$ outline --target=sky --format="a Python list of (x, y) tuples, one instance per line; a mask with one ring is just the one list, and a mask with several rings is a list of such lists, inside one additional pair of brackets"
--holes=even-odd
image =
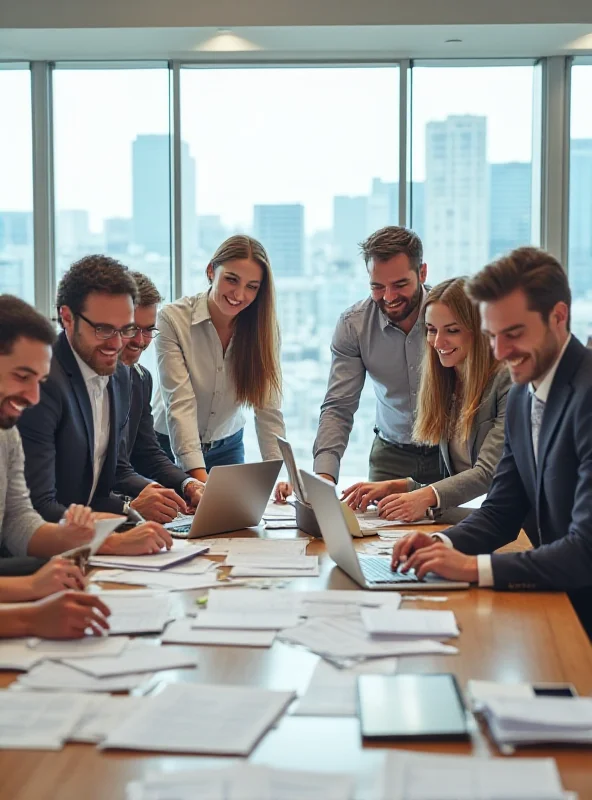
[[(197, 163), (197, 214), (219, 214), (228, 225), (249, 225), (255, 203), (304, 203), (307, 232), (331, 227), (333, 195), (368, 194), (373, 176), (388, 181), (398, 180), (398, 69), (382, 67), (183, 69), (181, 85), (182, 135)], [(54, 116), (56, 209), (88, 209), (92, 228), (98, 232), (105, 217), (131, 216), (131, 145), (138, 134), (169, 132), (168, 77), (167, 70), (56, 70), (54, 74)], [(413, 72), (413, 178), (424, 179), (426, 122), (454, 114), (486, 115), (488, 122), (487, 152), (489, 162), (530, 161), (532, 149), (533, 66), (513, 67), (416, 67)], [(26, 70), (0, 70), (0, 210), (26, 210), (32, 207), (31, 136), (29, 75)], [(592, 66), (572, 69), (572, 136), (592, 138)]]

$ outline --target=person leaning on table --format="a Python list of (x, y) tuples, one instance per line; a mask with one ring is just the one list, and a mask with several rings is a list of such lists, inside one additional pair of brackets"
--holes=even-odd
[(480, 329), (481, 322), (478, 308), (465, 293), (466, 279), (456, 278), (446, 281), (431, 289), (424, 305), (427, 348), (424, 353), (414, 430), (414, 440), (428, 444), (439, 444), (446, 477), (432, 484), (422, 485), (411, 478), (356, 484), (345, 490), (344, 497), (351, 507), (366, 510), (369, 504), (378, 502), (379, 515), (385, 519), (413, 522), (428, 515), (450, 522), (457, 521), (471, 512), (457, 507), (488, 492), (503, 449), (506, 402), (511, 380), (508, 369), (495, 359), (486, 336)]
[[(585, 630), (592, 639), (592, 353), (570, 333), (571, 295), (566, 274), (555, 257), (539, 249), (527, 247), (515, 251), (484, 268), (468, 284), (469, 295), (480, 307), (483, 331), (488, 336), (496, 358), (508, 365), (514, 385), (509, 393), (506, 412), (504, 452), (487, 498), (481, 508), (443, 534), (416, 533), (402, 539), (393, 549), (392, 565), (402, 571), (414, 568), (420, 578), (430, 570), (448, 579), (474, 582), (483, 587), (516, 590), (566, 590)], [(496, 550), (515, 539), (523, 526), (534, 547), (527, 552), (495, 554)]]
[(285, 426), (280, 408), (281, 378), (279, 359), (279, 332), (276, 314), (274, 284), (269, 259), (264, 247), (256, 240), (246, 235), (235, 235), (222, 243), (207, 266), (206, 273), (210, 286), (209, 291), (180, 299), (164, 307), (158, 316), (159, 335), (155, 342), (161, 391), (154, 402), (155, 426), (161, 446), (185, 472), (197, 480), (207, 481), (207, 473), (213, 466), (244, 463), (243, 432), (245, 421), (242, 409), (246, 406), (254, 409), (256, 430), (263, 460), (282, 459), (275, 436), (285, 436)]

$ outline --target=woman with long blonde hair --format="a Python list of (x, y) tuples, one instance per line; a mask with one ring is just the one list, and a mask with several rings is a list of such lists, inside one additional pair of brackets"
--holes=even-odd
[(246, 235), (234, 235), (219, 246), (207, 266), (208, 291), (178, 300), (164, 307), (158, 317), (159, 338), (155, 339), (160, 383), (160, 396), (155, 403), (155, 427), (161, 445), (191, 477), (204, 481), (211, 466), (244, 462), (243, 430), (245, 422), (243, 408), (253, 408), (262, 458), (267, 459), (282, 458), (275, 437), (286, 435), (281, 408), (281, 374), (279, 360), (279, 328), (277, 323), (274, 284), (268, 255), (260, 242)]
[(370, 503), (377, 503), (380, 516), (386, 519), (410, 522), (440, 514), (448, 509), (455, 508), (487, 492), (503, 450), (506, 398), (512, 381), (507, 369), (494, 359), (487, 337), (481, 332), (478, 307), (465, 295), (465, 278), (446, 280), (430, 291), (424, 306), (427, 347), (424, 354), (413, 439), (424, 444), (439, 445), (446, 478), (425, 487), (410, 478), (370, 483), (359, 483), (346, 490), (343, 495), (351, 507), (366, 509)]

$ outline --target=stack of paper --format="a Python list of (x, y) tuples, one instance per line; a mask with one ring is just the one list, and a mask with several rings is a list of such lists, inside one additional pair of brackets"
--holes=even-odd
[(318, 618), (309, 620), (305, 623), (295, 628), (282, 631), (279, 636), (282, 641), (303, 646), (328, 659), (339, 662), (379, 657), (424, 654), (455, 654), (459, 651), (454, 647), (429, 639), (408, 639), (386, 640), (374, 639), (368, 635), (361, 621), (350, 618)]
[(162, 642), (188, 645), (225, 646), (270, 647), (274, 642), (277, 630), (242, 629), (222, 629), (196, 628), (192, 627), (194, 623), (192, 619), (182, 619), (168, 625), (162, 638)]
[(235, 554), (226, 556), (226, 565), (232, 567), (231, 573), (232, 577), (313, 577), (318, 576), (319, 572), (318, 556), (294, 555), (285, 556), (281, 555), (266, 554), (262, 555), (258, 554)]
[(77, 668), (60, 663), (49, 661), (43, 661), (32, 668), (28, 673), (19, 676), (10, 688), (24, 688), (33, 690), (88, 692), (126, 692), (135, 689), (150, 678), (151, 674), (129, 674), (108, 678), (95, 678), (82, 672)]
[(267, 521), (278, 520), (291, 520), (295, 522), (296, 516), (295, 506), (290, 503), (277, 503), (273, 501), (270, 501), (267, 506), (263, 514), (263, 520)]
[(527, 699), (510, 699), (492, 698), (484, 702), (484, 713), (495, 741), (500, 745), (509, 745), (547, 743), (592, 743), (592, 698), (586, 697), (567, 698), (557, 697), (535, 697)]
[(106, 737), (101, 747), (153, 751), (247, 756), (258, 741), (283, 713), (295, 694), (291, 692), (275, 692), (257, 688), (220, 685), (197, 685), (176, 683), (167, 685), (160, 694), (146, 698), (137, 711), (126, 719)]
[(88, 636), (81, 639), (73, 640), (51, 640), (34, 638), (27, 640), (27, 647), (35, 653), (40, 659), (57, 660), (64, 658), (77, 659), (84, 659), (96, 657), (113, 657), (121, 655), (128, 646), (130, 637), (124, 636), (115, 638), (96, 636)]
[(555, 761), (551, 759), (526, 759), (514, 760), (481, 758), (470, 756), (431, 755), (401, 751), (392, 751), (387, 755), (383, 776), (383, 800), (565, 800), (568, 796), (563, 790)]
[(193, 800), (200, 798), (211, 800), (224, 800), (229, 797), (235, 800), (310, 800), (353, 800), (355, 779), (348, 774), (320, 773), (282, 770), (248, 764), (222, 768), (210, 767), (178, 773), (157, 774), (128, 785), (128, 800), (169, 800), (173, 797), (177, 800)]
[(195, 655), (188, 654), (181, 648), (159, 646), (138, 640), (134, 640), (122, 654), (114, 657), (98, 657), (82, 659), (61, 659), (62, 663), (94, 678), (109, 678), (114, 676), (183, 668), (195, 668), (198, 662)]
[(208, 550), (208, 545), (187, 547), (182, 543), (173, 545), (171, 550), (149, 555), (128, 556), (122, 555), (107, 555), (93, 556), (89, 562), (91, 566), (135, 570), (159, 570), (168, 568), (175, 564), (179, 564), (192, 559)]
[(491, 681), (469, 680), (467, 684), (467, 697), (468, 703), (474, 711), (478, 712), (482, 710), (486, 702), (491, 699), (521, 699), (534, 697), (535, 695), (532, 685), (527, 683), (520, 683), (508, 684)]
[(361, 611), (362, 621), (367, 632), (374, 637), (393, 637), (406, 639), (415, 638), (431, 638), (442, 639), (460, 636), (454, 613), (450, 611), (430, 610), (398, 610), (393, 613), (389, 608), (366, 608)]
[(292, 556), (305, 555), (309, 540), (305, 538), (279, 539), (266, 539), (255, 537), (238, 537), (216, 538), (207, 540), (209, 547), (208, 555), (214, 556), (221, 555), (251, 555)]
[(225, 612), (212, 611), (208, 610), (199, 613), (192, 624), (192, 628), (215, 629), (256, 630), (278, 630), (296, 626), (299, 620), (297, 612), (291, 611), (275, 611), (271, 610), (254, 612), (247, 611)]
[(379, 658), (371, 661), (367, 661), (348, 669), (339, 669), (323, 659), (319, 660), (306, 691), (293, 713), (297, 715), (312, 716), (357, 716), (357, 677), (361, 674), (394, 674), (397, 666), (397, 658)]
[(146, 590), (106, 591), (101, 596), (110, 609), (112, 615), (109, 617), (110, 635), (125, 634), (161, 633), (164, 627), (171, 617), (169, 595), (163, 593)]
[(86, 710), (86, 701), (85, 697), (69, 697), (66, 703), (62, 696), (51, 693), (14, 692), (0, 689), (0, 748), (15, 749), (39, 749), (60, 750)]
[(181, 574), (171, 569), (156, 571), (103, 570), (92, 577), (92, 581), (103, 583), (112, 583), (145, 586), (168, 591), (186, 591), (216, 587), (217, 579), (215, 571), (216, 565), (212, 562), (208, 562), (213, 565), (213, 569), (201, 574)]

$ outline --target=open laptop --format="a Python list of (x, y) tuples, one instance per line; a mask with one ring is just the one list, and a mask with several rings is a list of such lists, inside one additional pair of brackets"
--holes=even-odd
[(195, 538), (224, 533), (258, 525), (272, 493), (283, 462), (279, 459), (261, 462), (212, 467), (202, 497), (194, 515), (173, 521), (165, 526), (171, 535), (176, 538)]
[(275, 436), (282, 455), (288, 474), (290, 482), (293, 488), (294, 494), (301, 503), (308, 505), (306, 493), (299, 471), (296, 464), (292, 448), (289, 442), (280, 436)]
[(390, 559), (380, 556), (358, 555), (354, 547), (342, 506), (338, 499), (334, 485), (325, 479), (300, 470), (301, 476), (307, 496), (316, 516), (328, 553), (338, 566), (360, 585), (369, 590), (448, 590), (469, 588), (469, 582), (451, 581), (431, 573), (420, 581), (414, 574), (393, 572), (390, 565)]

